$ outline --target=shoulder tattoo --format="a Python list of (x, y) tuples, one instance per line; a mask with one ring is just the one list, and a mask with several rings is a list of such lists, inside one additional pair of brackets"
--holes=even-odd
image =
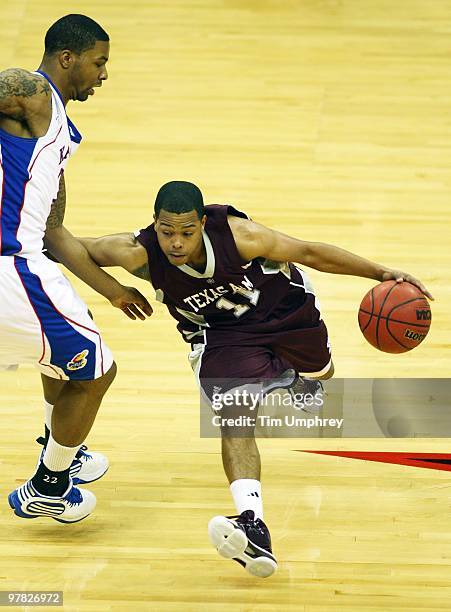
[(42, 77), (21, 69), (9, 69), (0, 73), (0, 99), (10, 97), (19, 97), (28, 98), (38, 94), (45, 94), (47, 98), (50, 94), (50, 87), (46, 79)]

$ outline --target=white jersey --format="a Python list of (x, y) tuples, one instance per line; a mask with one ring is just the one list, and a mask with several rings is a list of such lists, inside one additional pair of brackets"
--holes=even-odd
[(48, 259), (42, 252), (46, 223), (53, 201), (57, 196), (60, 179), (68, 159), (81, 141), (81, 136), (67, 117), (60, 93), (47, 76), (43, 74), (50, 84), (52, 95), (52, 117), (47, 133), (39, 138), (19, 138), (0, 129), (0, 181), (1, 189), (0, 212), (0, 370), (7, 368), (10, 364), (33, 363), (47, 376), (63, 380), (92, 380), (106, 374), (113, 362), (112, 353), (104, 343), (97, 327), (90, 317), (86, 304), (81, 300), (56, 264)]
[(0, 129), (0, 255), (18, 255), (25, 258), (33, 259), (41, 253), (43, 248), (43, 238), (52, 203), (58, 194), (60, 178), (63, 173), (69, 157), (74, 153), (81, 140), (81, 136), (67, 116), (61, 94), (46, 74), (40, 73), (50, 84), (52, 100), (52, 115), (47, 134), (38, 138), (19, 138)]

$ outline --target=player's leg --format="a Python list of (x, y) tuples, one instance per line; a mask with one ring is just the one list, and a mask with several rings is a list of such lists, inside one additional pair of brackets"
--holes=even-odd
[[(41, 382), (43, 390), (44, 402), (45, 423), (44, 426), (44, 438), (46, 443), (49, 437), (51, 426), (51, 419), (54, 406), (59, 395), (65, 384), (64, 380), (53, 378), (42, 373), (41, 376)], [(90, 310), (88, 309), (88, 314), (91, 320), (93, 320), (93, 316)], [(45, 257), (49, 258), (48, 252)]]
[(34, 518), (38, 516), (47, 516), (62, 522), (75, 522), (81, 520), (90, 514), (96, 505), (95, 497), (91, 492), (75, 487), (71, 478), (71, 471), (77, 463), (77, 453), (91, 428), (104, 395), (114, 379), (117, 366), (113, 363), (105, 374), (93, 380), (81, 381), (65, 381), (56, 399), (52, 414), (51, 429), (46, 447), (33, 477), (9, 496), (9, 502), (16, 515), (26, 518)]
[(53, 408), (59, 395), (67, 381), (53, 378), (41, 373), (41, 381), (43, 390), (45, 417), (45, 443), (48, 440), (51, 428), (51, 423)]
[(239, 437), (232, 436), (223, 430), (221, 440), (223, 467), (230, 485), (230, 489), (238, 514), (234, 516), (216, 516), (210, 520), (208, 528), (210, 539), (222, 557), (233, 559), (239, 563), (251, 574), (260, 577), (267, 577), (273, 574), (277, 567), (277, 563), (272, 550), (270, 532), (263, 520), (263, 513), (260, 454), (251, 427), (248, 432), (242, 431)]
[(333, 377), (334, 375), (335, 370), (334, 369), (334, 365), (332, 360), (331, 358), (328, 369), (323, 373), (318, 376), (314, 376), (311, 374), (305, 374), (305, 376), (313, 379), (320, 380), (327, 380)]
[(52, 414), (51, 429), (48, 442), (41, 461), (31, 481), (37, 490), (44, 495), (53, 496), (60, 496), (68, 488), (71, 468), (78, 450), (90, 431), (96, 417), (97, 411), (106, 392), (113, 381), (117, 370), (114, 361), (107, 373), (95, 380), (81, 381), (66, 381), (55, 402)]
[(223, 432), (221, 439), (221, 450), (223, 467), (228, 481), (236, 509), (239, 515), (246, 510), (253, 510), (257, 518), (263, 519), (263, 510), (261, 484), (261, 463), (259, 451), (254, 437), (251, 432), (248, 437), (232, 437)]
[(20, 284), (16, 297), (28, 306), (28, 318), (23, 317), (27, 332), (27, 350), (24, 361), (35, 361), (39, 370), (47, 376), (63, 381), (53, 384), (46, 381), (46, 399), (54, 403), (50, 426), (49, 438), (42, 459), (33, 477), (9, 496), (10, 505), (18, 516), (29, 518), (47, 516), (63, 522), (73, 522), (85, 518), (95, 506), (95, 497), (91, 492), (76, 488), (70, 478), (70, 468), (80, 447), (91, 427), (102, 399), (115, 376), (116, 368), (109, 350), (104, 344), (96, 327), (89, 317), (86, 307), (57, 267), (50, 263), (28, 261), (16, 258), (14, 265)]
[[(109, 465), (108, 459), (104, 454), (90, 450), (84, 443), (78, 450), (70, 467), (70, 476), (75, 484), (86, 484), (98, 480), (107, 472)], [(52, 428), (52, 416), (55, 404), (60, 394), (67, 385), (67, 381), (52, 378), (41, 373), (41, 380), (43, 389), (45, 416), (45, 433), (44, 437), (38, 437), (37, 442), (43, 446), (39, 461), (42, 460)]]
[[(279, 380), (281, 375), (289, 368), (289, 364), (264, 347), (251, 346), (206, 347), (202, 345), (197, 345), (190, 355), (190, 362), (207, 403), (214, 390), (220, 387), (223, 393), (230, 388), (236, 390), (242, 381)], [(236, 509), (240, 514), (243, 510), (253, 510), (260, 519), (263, 515), (260, 476), (260, 456), (254, 436), (254, 427), (250, 427), (228, 428), (221, 428), (221, 443), (223, 467), (229, 482)], [(241, 415), (240, 410), (244, 410), (243, 416), (248, 416), (243, 406), (228, 406), (221, 409), (221, 416), (235, 419)], [(283, 385), (288, 386), (294, 379), (294, 373)], [(250, 505), (243, 507), (243, 503)]]
[[(215, 516), (209, 523), (209, 535), (212, 542), (222, 556), (233, 559), (245, 567), (248, 572), (254, 575), (264, 577), (270, 576), (278, 566), (271, 548), (271, 541), (269, 531), (263, 520), (262, 489), (260, 479), (260, 456), (254, 436), (254, 426), (245, 427), (221, 429), (221, 444), (223, 465), (237, 512), (237, 516)], [(245, 378), (256, 380), (274, 378), (286, 370), (286, 364), (263, 347), (235, 347), (217, 348), (205, 351), (201, 346), (197, 359), (189, 358), (206, 397), (211, 397), (211, 392), (220, 378), (221, 385), (234, 384)], [(221, 409), (221, 417), (234, 419), (240, 416), (243, 407), (239, 405)]]
[[(322, 381), (330, 379), (335, 375), (327, 329), (318, 307), (318, 303), (314, 295), (310, 293), (302, 307), (290, 314), (292, 327), (284, 332), (279, 332), (267, 339), (274, 352), (288, 361), (299, 375), (290, 387), (290, 393), (295, 406), (299, 402), (302, 411), (326, 420), (343, 418), (343, 394), (339, 381), (328, 389), (332, 392), (327, 393), (327, 386), (323, 387)], [(316, 430), (318, 435), (325, 436), (333, 434), (337, 436), (337, 430), (331, 430), (325, 425)], [(303, 401), (306, 396), (310, 396), (308, 403)], [(314, 396), (315, 401), (311, 401)]]
[(221, 438), (221, 450), (223, 467), (228, 481), (238, 516), (252, 510), (254, 518), (263, 521), (263, 508), (261, 478), (261, 462), (259, 450), (252, 430), (243, 433), (243, 437), (234, 437), (230, 435), (223, 428)]
[[(280, 327), (285, 330), (267, 335), (268, 346), (279, 356), (289, 362), (296, 371), (300, 378), (294, 382), (292, 389), (295, 392), (315, 393), (316, 390), (322, 390), (322, 385), (317, 381), (330, 379), (334, 374), (334, 366), (332, 360), (327, 328), (321, 316), (320, 305), (309, 279), (305, 272), (295, 268), (294, 274), (296, 283), (294, 283), (289, 298), (292, 303), (292, 308), (281, 323)], [(304, 286), (307, 292), (304, 294)]]
[[(222, 460), (225, 473), (230, 484), (240, 479), (249, 479), (259, 481), (261, 473), (261, 464), (259, 451), (254, 437), (231, 437), (226, 435), (222, 435), (221, 440)], [(264, 512), (262, 510), (258, 513), (261, 519)], [(254, 509), (250, 507), (243, 509)]]
[(45, 487), (47, 480), (43, 475), (48, 473), (47, 468), (55, 465), (54, 458), (54, 453), (63, 452), (60, 447), (75, 448), (75, 455), (67, 450), (67, 462), (71, 457), (71, 462), (68, 467), (70, 476), (75, 484), (91, 482), (101, 477), (108, 470), (108, 460), (99, 453), (87, 453), (81, 446), (92, 427), (102, 400), (105, 394), (115, 377), (117, 369), (114, 362), (108, 372), (99, 378), (89, 381), (67, 381), (57, 397), (52, 414), (51, 431), (48, 442), (43, 453), (42, 461), (32, 481), (38, 490), (48, 495), (52, 494), (49, 487)]
[[(330, 360), (327, 366), (319, 374), (307, 372), (309, 373), (299, 371), (296, 379), (290, 387), (290, 391), (293, 395), (298, 397), (308, 395), (314, 396), (318, 393), (323, 394), (324, 390), (324, 387), (321, 381), (331, 379), (334, 374), (334, 366), (332, 360)], [(311, 412), (311, 409), (303, 409), (307, 412)]]
[(49, 516), (61, 522), (77, 522), (91, 513), (95, 506), (95, 497), (91, 492), (76, 488), (70, 477), (70, 470), (80, 446), (90, 431), (103, 397), (116, 375), (116, 366), (114, 362), (107, 373), (97, 379), (88, 381), (67, 381), (57, 397), (53, 411), (50, 435), (42, 458), (33, 477), (9, 496), (9, 502), (16, 515), (26, 518), (34, 518), (38, 516)]

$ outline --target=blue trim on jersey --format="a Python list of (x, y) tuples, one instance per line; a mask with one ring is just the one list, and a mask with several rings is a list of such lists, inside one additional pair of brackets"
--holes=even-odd
[[(20, 257), (14, 257), (15, 267), (22, 281), (30, 301), (40, 321), (42, 328), (51, 348), (51, 358), (50, 363), (62, 369), (71, 380), (91, 380), (95, 378), (96, 351), (96, 344), (75, 330), (55, 308), (43, 289), (40, 278), (29, 269), (27, 260)], [(84, 359), (74, 361), (74, 357), (86, 350), (90, 352), (85, 356), (86, 364), (82, 367), (78, 367)]]
[(7, 138), (5, 139), (10, 139), (18, 141), (25, 141), (32, 142), (36, 143), (39, 139), (38, 137), (25, 137), (17, 136), (6, 131), (1, 128), (0, 129), (0, 134), (5, 136)]
[(22, 246), (17, 237), (25, 194), (26, 186), (30, 178), (28, 170), (38, 139), (26, 139), (14, 136), (0, 129), (0, 143), (2, 159), (3, 177), (3, 190), (0, 213), (1, 235), (1, 255), (12, 255), (18, 253), (22, 250)]
[[(77, 144), (80, 144), (82, 140), (82, 136), (74, 124), (67, 115), (67, 112), (66, 115), (71, 140)], [(61, 93), (48, 75), (44, 72), (40, 70), (36, 70), (36, 72), (42, 75), (51, 85), (56, 91), (65, 108), (66, 105), (63, 98)]]
[(80, 144), (82, 140), (82, 136), (74, 124), (67, 115), (66, 115), (71, 141), (77, 144)]

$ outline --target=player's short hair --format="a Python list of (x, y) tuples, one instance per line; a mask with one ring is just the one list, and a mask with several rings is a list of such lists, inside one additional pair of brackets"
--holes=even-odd
[(68, 50), (72, 51), (78, 55), (85, 51), (94, 47), (97, 41), (109, 42), (109, 37), (105, 30), (96, 22), (87, 16), (79, 14), (69, 14), (56, 21), (48, 30), (45, 37), (45, 55), (51, 55), (59, 51)]
[(163, 185), (160, 189), (157, 195), (154, 207), (155, 215), (157, 219), (161, 210), (178, 214), (187, 212), (196, 211), (199, 219), (201, 219), (205, 213), (203, 198), (202, 194), (199, 188), (192, 183), (184, 181), (172, 181)]

